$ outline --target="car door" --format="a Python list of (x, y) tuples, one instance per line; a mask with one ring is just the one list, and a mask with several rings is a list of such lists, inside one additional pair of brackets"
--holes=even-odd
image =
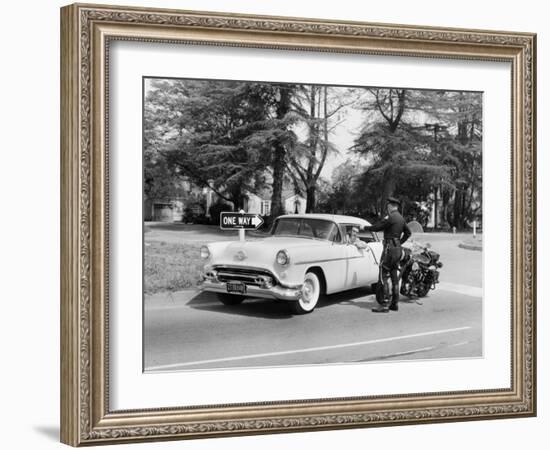
[(323, 257), (324, 261), (320, 265), (325, 275), (326, 281), (326, 288), (327, 294), (343, 291), (347, 289), (347, 270), (348, 262), (347, 253), (348, 251), (344, 235), (338, 225), (335, 225), (327, 240), (329, 244), (326, 255)]
[(365, 244), (365, 248), (359, 248), (355, 245), (350, 243), (346, 246), (348, 262), (347, 284), (347, 288), (351, 289), (359, 287), (369, 286), (378, 280), (379, 263), (381, 251), (381, 245), (374, 236), (372, 239), (362, 239)]
[(370, 253), (373, 260), (373, 266), (369, 268), (375, 270), (369, 270), (370, 278), (368, 282), (371, 284), (377, 281), (379, 277), (379, 273), (381, 261), (383, 246), (381, 242), (377, 241), (374, 241), (367, 244)]

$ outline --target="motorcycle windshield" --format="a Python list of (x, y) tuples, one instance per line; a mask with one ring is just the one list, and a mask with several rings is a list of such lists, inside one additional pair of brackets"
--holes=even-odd
[(432, 250), (430, 250), (429, 253), (430, 256), (434, 263), (438, 261), (440, 256), (439, 253), (436, 252)]
[(430, 259), (427, 255), (423, 254), (418, 254), (420, 255), (415, 255), (415, 259), (420, 263), (424, 264), (428, 264), (430, 263)]

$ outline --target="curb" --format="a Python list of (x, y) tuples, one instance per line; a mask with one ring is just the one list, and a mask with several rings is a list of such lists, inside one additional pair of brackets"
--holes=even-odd
[(458, 247), (463, 249), (477, 251), (482, 251), (482, 245), (475, 244), (466, 242), (460, 242), (462, 243), (458, 244)]

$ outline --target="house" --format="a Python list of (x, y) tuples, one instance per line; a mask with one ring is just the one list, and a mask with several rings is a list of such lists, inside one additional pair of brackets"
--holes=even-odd
[(285, 212), (288, 214), (296, 213), (294, 214), (301, 214), (305, 213), (306, 209), (307, 203), (306, 199), (300, 195), (294, 194), (285, 198), (284, 197)]
[(161, 199), (150, 199), (147, 198), (144, 200), (143, 221), (167, 222), (173, 222), (182, 221), (184, 212), (184, 204), (183, 200), (179, 198)]
[[(247, 213), (258, 214), (264, 216), (269, 216), (271, 213), (271, 191), (267, 189), (257, 194), (248, 194), (245, 202), (244, 209)], [(282, 193), (282, 200), (285, 214), (301, 214), (306, 212), (306, 199), (300, 195), (296, 194), (294, 190), (284, 189)]]
[(191, 182), (188, 178), (184, 177), (173, 184), (172, 188), (166, 196), (150, 198), (145, 195), (143, 202), (143, 217), (144, 221), (166, 222), (179, 222), (183, 221), (186, 214), (198, 216), (203, 215), (208, 211), (208, 202), (212, 200), (213, 192), (205, 188), (198, 187)]
[[(225, 203), (233, 210), (233, 204), (222, 199), (211, 189), (207, 187), (200, 187), (191, 182), (187, 177), (174, 186), (174, 196), (162, 198), (144, 198), (144, 211), (143, 215), (145, 221), (169, 222), (179, 222), (189, 219), (193, 220), (198, 216), (203, 216), (210, 219), (210, 209), (214, 204)], [(272, 191), (271, 187), (266, 187), (255, 193), (248, 193), (243, 204), (245, 212), (267, 216), (271, 215), (271, 203)], [(282, 194), (283, 207), (285, 214), (304, 213), (306, 209), (306, 199), (297, 193), (295, 189), (284, 187)]]

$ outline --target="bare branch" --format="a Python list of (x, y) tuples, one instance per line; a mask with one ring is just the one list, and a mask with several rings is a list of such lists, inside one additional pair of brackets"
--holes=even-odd
[(392, 123), (392, 119), (387, 116), (384, 111), (383, 105), (380, 102), (378, 90), (375, 95), (376, 100), (376, 104), (379, 111), (383, 117), (388, 123), (391, 127)]

